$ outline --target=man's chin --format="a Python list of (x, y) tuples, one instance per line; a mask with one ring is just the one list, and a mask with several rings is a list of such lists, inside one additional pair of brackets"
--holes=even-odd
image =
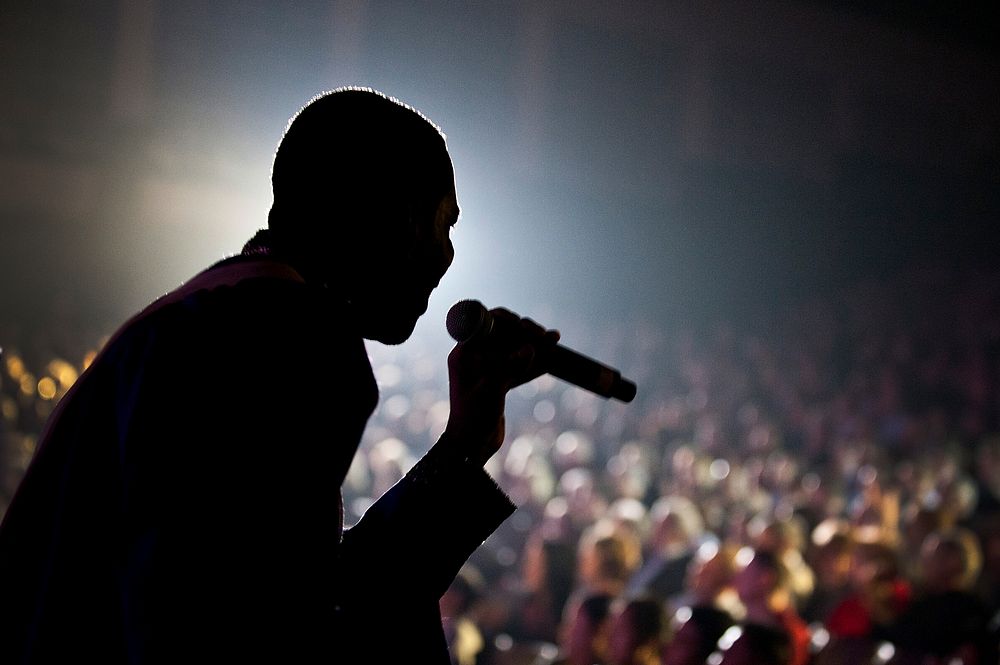
[(371, 339), (387, 345), (397, 345), (406, 341), (412, 334), (415, 325), (411, 325), (408, 329), (404, 330), (399, 329), (390, 331), (384, 331), (364, 336), (368, 339)]
[(419, 315), (407, 318), (397, 317), (390, 320), (383, 320), (373, 323), (362, 332), (364, 337), (387, 345), (398, 345), (409, 339), (413, 332)]
[(418, 320), (426, 311), (429, 302), (425, 299), (421, 302), (413, 301), (398, 303), (394, 306), (385, 304), (377, 311), (359, 311), (363, 337), (389, 345), (397, 345), (407, 340), (412, 334)]

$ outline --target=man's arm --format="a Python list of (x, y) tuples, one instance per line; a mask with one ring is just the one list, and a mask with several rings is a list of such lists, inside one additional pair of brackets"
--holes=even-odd
[(344, 533), (339, 567), (343, 573), (343, 589), (348, 598), (384, 593), (394, 597), (412, 593), (437, 600), (453, 580), (459, 569), (476, 549), (516, 508), (483, 468), (442, 454), (440, 442), (397, 483), (371, 506), (357, 525)]
[[(468, 557), (516, 508), (481, 467), (499, 449), (504, 437), (504, 408), (507, 391), (540, 375), (544, 370), (545, 352), (558, 341), (558, 333), (546, 330), (505, 310), (494, 310), (498, 331), (488, 339), (473, 339), (457, 345), (449, 356), (451, 413), (445, 433), (423, 459), (368, 510), (360, 522), (345, 534), (342, 551), (342, 569), (347, 572), (344, 588), (354, 597), (367, 593), (363, 585), (374, 583), (390, 594), (404, 587), (439, 598)], [(353, 570), (366, 572), (354, 577)]]

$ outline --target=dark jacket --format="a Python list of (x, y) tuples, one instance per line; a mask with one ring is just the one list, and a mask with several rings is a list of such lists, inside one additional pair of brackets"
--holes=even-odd
[(366, 352), (346, 305), (332, 302), (327, 291), (304, 283), (289, 267), (265, 258), (236, 257), (216, 265), (125, 324), (57, 407), (0, 530), (0, 663), (98, 662), (102, 663), (233, 662), (268, 659), (274, 662), (391, 662), (403, 653), (410, 662), (448, 662), (436, 603), (466, 558), (514, 509), (485, 472), (428, 455), (370, 509), (357, 526), (343, 533), (340, 487), (379, 396)]

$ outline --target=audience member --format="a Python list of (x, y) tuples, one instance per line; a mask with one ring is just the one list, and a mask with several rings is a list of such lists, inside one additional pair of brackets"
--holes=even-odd
[(719, 639), (735, 623), (731, 611), (734, 605), (733, 599), (723, 599), (724, 594), (731, 591), (735, 567), (733, 547), (709, 542), (700, 548), (689, 566), (686, 578), (684, 601), (689, 603), (676, 611), (673, 618), (672, 635), (666, 646), (663, 659), (664, 665), (703, 665), (708, 657), (716, 650)]
[(870, 662), (879, 644), (888, 638), (889, 628), (910, 602), (910, 585), (901, 577), (896, 550), (884, 542), (876, 540), (857, 544), (851, 560), (850, 581), (851, 593), (834, 608), (825, 622), (830, 642), (819, 655), (819, 663), (834, 665), (839, 663)]
[(657, 500), (650, 509), (651, 533), (649, 548), (643, 565), (627, 584), (631, 594), (649, 594), (667, 602), (682, 591), (687, 568), (692, 560), (704, 531), (703, 520), (698, 510), (691, 500), (682, 496), (667, 496)]
[(569, 605), (570, 617), (563, 642), (563, 665), (585, 665), (606, 664), (608, 660), (608, 652), (611, 623), (611, 616), (610, 612), (613, 599), (611, 595), (599, 593), (587, 596), (577, 603)]
[(801, 606), (801, 616), (808, 622), (825, 622), (833, 610), (850, 592), (850, 579), (852, 555), (854, 544), (849, 525), (843, 520), (828, 518), (813, 529), (808, 557), (810, 566), (815, 572), (815, 586), (809, 600)]
[(889, 630), (896, 650), (892, 665), (906, 665), (926, 662), (929, 655), (941, 663), (979, 663), (996, 662), (995, 647), (989, 643), (988, 628), (989, 616), (983, 603), (971, 590), (981, 564), (981, 553), (973, 535), (964, 529), (955, 528), (932, 533), (927, 537), (921, 551), (920, 567), (922, 573), (919, 593)]
[(725, 665), (804, 665), (808, 662), (810, 638), (808, 628), (792, 607), (789, 577), (778, 555), (762, 549), (752, 554), (752, 559), (736, 574), (735, 585), (746, 612), (735, 639), (724, 647), (721, 663)]
[(662, 665), (661, 654), (665, 621), (663, 606), (657, 599), (647, 597), (628, 600), (614, 616), (609, 638), (608, 661), (610, 665)]

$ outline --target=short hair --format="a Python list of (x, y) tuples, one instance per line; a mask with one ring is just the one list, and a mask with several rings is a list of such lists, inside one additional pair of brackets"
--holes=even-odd
[(370, 88), (338, 88), (316, 96), (290, 120), (275, 154), (271, 175), (274, 202), (268, 224), (276, 238), (304, 232), (309, 237), (331, 231), (342, 233), (348, 229), (316, 228), (315, 212), (322, 211), (323, 225), (367, 219), (395, 219), (398, 215), (379, 215), (378, 208), (403, 204), (436, 206), (451, 185), (452, 171), (444, 136), (438, 127), (417, 110)]
[(627, 612), (631, 613), (631, 621), (637, 644), (645, 644), (653, 640), (663, 639), (666, 620), (663, 606), (659, 600), (650, 596), (643, 596), (629, 599), (622, 612), (623, 614)]
[(608, 618), (613, 598), (610, 594), (592, 594), (585, 597), (580, 604), (578, 608), (578, 615), (585, 617), (587, 620), (596, 625)]
[(598, 558), (598, 568), (600, 576), (616, 580), (623, 580), (627, 578), (630, 572), (627, 560), (627, 548), (624, 540), (620, 535), (612, 534), (598, 539), (592, 544)]
[(655, 524), (661, 522), (671, 516), (675, 516), (677, 520), (677, 525), (689, 542), (693, 542), (702, 536), (704, 532), (704, 521), (696, 504), (686, 497), (679, 495), (668, 495), (655, 500), (649, 511), (650, 520)]
[(938, 550), (956, 559), (962, 569), (956, 572), (958, 577), (957, 581), (964, 589), (972, 586), (978, 577), (982, 566), (982, 552), (977, 539), (971, 531), (960, 527), (955, 527), (932, 533), (928, 538), (938, 537)]
[(758, 566), (768, 571), (774, 575), (775, 579), (775, 589), (789, 589), (791, 578), (789, 571), (777, 553), (766, 550), (755, 550), (753, 557), (748, 565)]
[(545, 540), (542, 544), (545, 559), (546, 577), (545, 584), (554, 600), (554, 605), (561, 611), (572, 591), (575, 581), (575, 571), (574, 566), (575, 552), (573, 546), (568, 543), (558, 540)]

